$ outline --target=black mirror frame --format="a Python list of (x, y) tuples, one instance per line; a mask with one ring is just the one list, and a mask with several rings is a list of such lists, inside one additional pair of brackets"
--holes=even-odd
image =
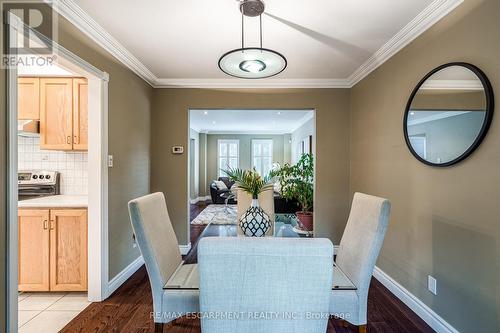
[[(484, 139), (492, 122), (494, 110), (494, 96), (492, 86), (489, 80), (483, 71), (476, 66), (469, 63), (461, 62), (452, 62), (440, 66), (434, 69), (425, 76), (416, 86), (411, 94), (406, 107), (403, 122), (404, 137), (407, 145), (410, 151), (415, 158), (426, 165), (437, 167), (446, 167), (451, 166), (460, 162), (467, 158), (477, 149)], [(440, 70), (453, 66), (459, 66), (464, 67), (472, 71), (480, 80), (484, 88), (486, 100), (486, 115), (481, 130), (473, 143), (463, 154), (453, 160), (440, 164), (429, 162), (418, 155), (413, 148), (410, 142), (408, 134), (407, 123), (411, 105), (416, 94), (427, 79)]]

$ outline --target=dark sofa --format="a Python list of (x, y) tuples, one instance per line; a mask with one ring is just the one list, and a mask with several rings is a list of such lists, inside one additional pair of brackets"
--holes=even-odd
[[(220, 195), (226, 192), (229, 192), (231, 187), (234, 185), (234, 182), (232, 181), (227, 177), (219, 177), (218, 180), (224, 182), (228, 189), (224, 190), (219, 190), (216, 185), (213, 181), (210, 186), (210, 193), (213, 205), (214, 204), (225, 204), (225, 199)], [(231, 199), (227, 202), (230, 204), (235, 204), (236, 202), (232, 199)]]
[[(296, 200), (287, 200), (279, 195), (280, 194), (275, 193), (274, 200), (275, 209), (275, 213), (280, 214), (293, 214), (300, 210)], [(210, 191), (212, 203), (217, 204), (225, 204), (225, 199), (220, 195), (231, 190), (228, 190), (235, 184), (227, 177), (219, 177), (218, 180), (223, 181), (226, 185), (228, 189), (226, 190), (219, 190), (213, 181), (210, 186)], [(230, 199), (227, 204), (236, 204), (236, 200)]]

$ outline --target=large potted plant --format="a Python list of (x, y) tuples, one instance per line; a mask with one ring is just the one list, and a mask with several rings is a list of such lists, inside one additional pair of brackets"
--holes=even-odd
[(313, 212), (312, 214), (314, 187), (313, 183), (314, 175), (313, 154), (303, 154), (300, 159), (294, 166), (287, 163), (275, 170), (271, 171), (271, 176), (277, 177), (281, 188), (281, 194), (285, 199), (290, 200), (295, 199), (300, 207), (300, 211), (296, 212), (296, 216), (302, 227), (309, 231), (313, 231)]
[(259, 205), (258, 198), (259, 193), (269, 190), (273, 190), (273, 179), (268, 175), (263, 177), (254, 169), (250, 170), (234, 169), (230, 168), (227, 170), (223, 170), (234, 183), (236, 187), (252, 195), (252, 201), (251, 205), (240, 218), (239, 223), (241, 229), (246, 236), (257, 237), (264, 236), (271, 226), (269, 217)]

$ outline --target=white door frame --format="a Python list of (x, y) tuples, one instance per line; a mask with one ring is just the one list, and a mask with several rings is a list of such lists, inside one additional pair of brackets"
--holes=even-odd
[[(108, 264), (108, 167), (107, 163), (108, 149), (108, 89), (109, 75), (95, 67), (58, 44), (52, 41), (53, 49), (57, 57), (58, 64), (88, 79), (89, 103), (89, 111), (88, 174), (89, 180), (88, 187), (89, 199), (88, 216), (88, 297), (90, 301), (101, 301), (109, 297), (108, 283), (109, 279)], [(7, 122), (8, 126), (7, 201), (7, 285), (7, 332), (17, 332), (18, 264), (17, 191), (17, 155), (18, 151), (17, 142), (17, 68), (7, 69)], [(19, 32), (26, 28), (23, 22), (14, 15), (8, 17), (9, 41), (15, 41)], [(41, 39), (47, 39), (28, 27), (34, 33)]]

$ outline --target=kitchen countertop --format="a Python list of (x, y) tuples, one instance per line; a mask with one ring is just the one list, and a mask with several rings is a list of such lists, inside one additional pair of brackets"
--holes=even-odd
[(84, 195), (54, 195), (19, 201), (17, 206), (20, 208), (88, 208), (88, 197)]

